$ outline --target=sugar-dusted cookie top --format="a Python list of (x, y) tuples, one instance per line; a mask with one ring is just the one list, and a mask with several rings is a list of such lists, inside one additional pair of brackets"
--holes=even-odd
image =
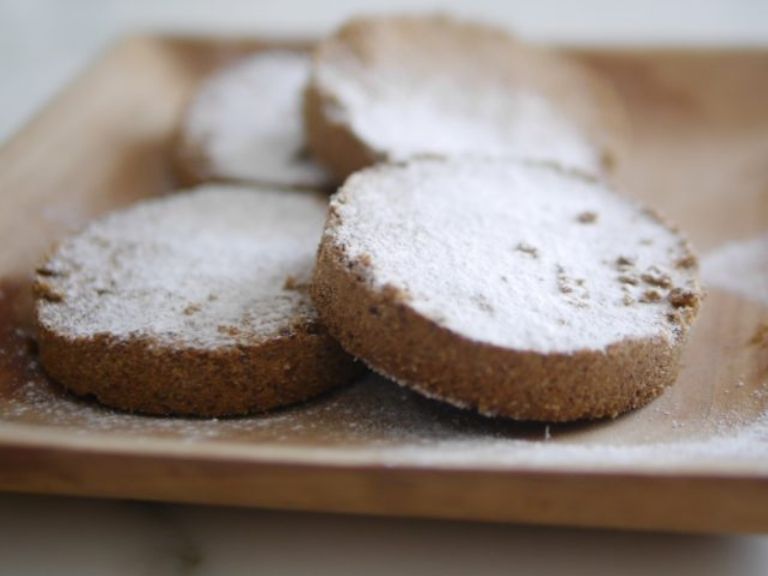
[(192, 180), (225, 180), (310, 188), (325, 187), (329, 182), (329, 175), (307, 155), (301, 115), (301, 100), (309, 76), (310, 58), (306, 53), (284, 50), (268, 50), (245, 58), (219, 71), (203, 82), (187, 109), (182, 121), (178, 160), (184, 173)]
[(322, 196), (310, 193), (211, 185), (196, 190), (145, 202), (96, 221), (76, 236), (64, 241), (38, 272), (38, 285), (42, 295), (38, 304), (38, 320), (46, 328), (73, 339), (105, 334), (115, 339), (147, 339), (165, 346), (184, 348), (217, 348), (257, 342), (292, 332), (293, 328), (314, 321), (315, 313), (304, 288), (309, 280), (327, 208)]
[(699, 302), (695, 260), (685, 240), (647, 209), (613, 193), (598, 182), (545, 166), (489, 160), (452, 160), (427, 160), (372, 168), (351, 177), (332, 202), (332, 214), (324, 241), (339, 248), (349, 262), (358, 263), (372, 291), (396, 290), (404, 305), (435, 324), (467, 339), (504, 348), (543, 353), (572, 353), (583, 350), (602, 350), (628, 339), (657, 339), (673, 344), (684, 334)]
[(611, 90), (594, 74), (574, 59), (524, 44), (493, 26), (461, 22), (445, 17), (394, 17), (355, 19), (319, 45), (315, 54), (313, 73), (305, 108), (309, 139), (314, 154), (341, 177), (378, 160), (400, 161), (419, 155), (455, 156), (460, 155), (503, 156), (550, 161), (589, 173), (600, 173), (614, 156), (620, 131), (620, 107)]

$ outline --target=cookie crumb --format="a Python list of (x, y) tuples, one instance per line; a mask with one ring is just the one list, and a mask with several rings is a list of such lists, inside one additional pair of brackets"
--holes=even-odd
[[(579, 307), (588, 307), (587, 301), (589, 298), (589, 292), (585, 287), (585, 280), (581, 278), (572, 278), (568, 276), (565, 270), (561, 265), (556, 265), (557, 277), (557, 286), (560, 292), (567, 295), (574, 294), (567, 300), (573, 305)], [(575, 293), (578, 287), (579, 293)]]
[(586, 211), (581, 213), (577, 217), (577, 221), (584, 224), (588, 224), (595, 223), (598, 218), (598, 213), (591, 211)]
[(646, 290), (641, 296), (639, 301), (645, 303), (655, 303), (661, 301), (662, 297), (660, 291), (653, 289), (649, 290)]
[(671, 290), (667, 297), (671, 305), (676, 308), (697, 308), (699, 303), (699, 296), (694, 292), (680, 288), (676, 288)]
[(34, 290), (35, 294), (38, 298), (48, 301), (46, 302), (57, 303), (62, 302), (64, 299), (63, 295), (57, 291), (52, 287), (48, 284), (40, 282), (36, 284)]
[(636, 258), (632, 257), (622, 256), (618, 256), (615, 262), (616, 267), (620, 270), (625, 270), (634, 266), (636, 262)]
[(529, 244), (524, 242), (519, 242), (515, 248), (518, 251), (529, 255), (534, 258), (538, 258), (539, 253), (537, 248)]
[(370, 254), (366, 253), (363, 253), (358, 259), (358, 263), (362, 266), (368, 268), (372, 267), (372, 260)]
[(221, 334), (223, 334), (234, 337), (240, 336), (241, 332), (239, 328), (233, 325), (217, 325), (217, 331)]
[(636, 276), (625, 274), (618, 276), (619, 283), (630, 285), (635, 285), (639, 284), (639, 280)]
[(692, 254), (689, 254), (675, 261), (675, 267), (679, 269), (692, 269), (698, 267), (698, 260), (696, 256)]
[(682, 316), (679, 311), (675, 310), (666, 314), (666, 318), (670, 323), (678, 325), (684, 324)]
[(670, 288), (672, 284), (671, 277), (667, 274), (663, 272), (655, 266), (651, 266), (641, 275), (641, 279), (647, 284), (661, 288)]
[(46, 266), (41, 266), (35, 270), (36, 274), (42, 276), (47, 277), (58, 276), (57, 272), (50, 267)]
[(198, 304), (191, 304), (186, 306), (183, 310), (183, 314), (187, 315), (191, 315), (196, 313), (200, 311), (202, 307)]

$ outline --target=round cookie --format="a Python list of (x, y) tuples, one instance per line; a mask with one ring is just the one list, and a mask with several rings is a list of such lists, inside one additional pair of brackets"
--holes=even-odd
[(163, 415), (225, 416), (261, 411), (303, 400), (354, 378), (361, 369), (328, 334), (319, 322), (307, 291), (327, 207), (324, 197), (313, 193), (219, 185), (144, 202), (96, 221), (82, 232), (64, 241), (37, 272), (35, 288), (39, 347), (42, 364), (51, 377), (78, 395), (93, 395), (103, 404), (124, 410)]
[(461, 22), (445, 17), (400, 17), (355, 19), (320, 44), (315, 53), (312, 77), (305, 96), (304, 109), (308, 140), (314, 156), (340, 178), (379, 161), (401, 161), (420, 156), (454, 156), (467, 155), (511, 157), (552, 162), (591, 174), (602, 173), (614, 160), (623, 130), (623, 118), (618, 100), (611, 89), (581, 64), (563, 55), (522, 44), (503, 31), (490, 26)]
[(284, 50), (271, 50), (257, 53), (219, 71), (205, 80), (187, 107), (181, 121), (177, 144), (176, 163), (182, 180), (188, 184), (210, 181), (231, 181), (314, 189), (330, 187), (330, 175), (308, 156), (301, 116), (302, 96), (309, 76), (310, 58), (306, 53)]
[(347, 351), (364, 360), (372, 369), (424, 394), (487, 414), (524, 420), (563, 421), (614, 416), (648, 402), (676, 380), (679, 354), (700, 302), (695, 259), (686, 241), (651, 212), (609, 191), (602, 183), (545, 165), (481, 159), (419, 160), (402, 165), (380, 165), (353, 175), (333, 198), (310, 293), (324, 323)]

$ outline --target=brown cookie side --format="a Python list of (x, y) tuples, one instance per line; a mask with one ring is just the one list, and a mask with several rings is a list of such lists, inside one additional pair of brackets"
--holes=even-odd
[(263, 341), (216, 349), (176, 348), (139, 337), (118, 340), (104, 334), (97, 334), (89, 338), (70, 338), (48, 329), (38, 322), (38, 341), (41, 361), (48, 375), (76, 395), (94, 397), (102, 404), (122, 410), (153, 415), (172, 415), (210, 417), (231, 416), (264, 411), (302, 401), (337, 386), (351, 382), (364, 371), (363, 366), (350, 358), (322, 327), (316, 324), (298, 327), (288, 335)]
[(469, 340), (426, 319), (408, 305), (407, 296), (394, 289), (373, 292), (366, 281), (365, 262), (349, 262), (342, 249), (326, 234), (320, 248), (311, 293), (321, 318), (330, 332), (348, 352), (364, 360), (370, 367), (423, 394), (487, 414), (526, 420), (561, 422), (615, 416), (648, 403), (675, 381), (679, 367), (679, 358), (685, 338), (683, 327), (677, 341), (671, 344), (661, 339), (626, 340), (610, 346), (604, 351), (581, 351), (570, 354), (547, 354), (512, 350)]
[(170, 153), (170, 164), (176, 178), (176, 182), (179, 187), (192, 187), (209, 181), (227, 181), (216, 178), (211, 172), (210, 165), (200, 143), (191, 141), (187, 136), (183, 126), (180, 122), (172, 138)]
[(376, 163), (382, 159), (361, 140), (345, 122), (333, 120), (327, 109), (334, 106), (332, 96), (325, 94), (311, 81), (305, 90), (303, 104), (303, 115), (307, 145), (312, 156), (319, 163), (327, 168), (335, 177), (339, 185), (352, 173)]

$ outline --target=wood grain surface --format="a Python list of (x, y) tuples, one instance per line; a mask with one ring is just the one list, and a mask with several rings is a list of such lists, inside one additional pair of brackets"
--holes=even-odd
[[(304, 405), (264, 415), (220, 421), (148, 418), (114, 413), (83, 399), (72, 398), (45, 378), (35, 360), (29, 287), (32, 270), (53, 243), (98, 215), (148, 196), (171, 193), (176, 185), (171, 166), (173, 138), (181, 109), (202, 75), (241, 54), (277, 43), (233, 40), (138, 37), (121, 42), (0, 150), (0, 401), (0, 490), (260, 506), (276, 508), (559, 524), (704, 531), (768, 531), (768, 435), (745, 434), (768, 410), (768, 342), (759, 331), (768, 324), (768, 309), (757, 300), (712, 288), (690, 340), (679, 382), (652, 405), (614, 421), (556, 426), (490, 420), (424, 400), (375, 375)], [(624, 193), (645, 200), (681, 226), (701, 253), (768, 233), (768, 52), (582, 51), (575, 54), (613, 83), (627, 108), (630, 143), (616, 176)]]

